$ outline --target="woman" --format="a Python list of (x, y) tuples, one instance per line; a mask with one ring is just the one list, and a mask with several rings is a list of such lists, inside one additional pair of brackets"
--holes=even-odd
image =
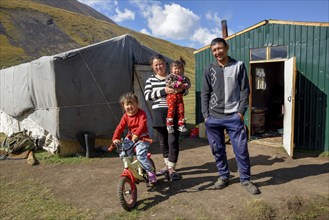
[(174, 122), (174, 133), (168, 134), (166, 124), (166, 120), (168, 108), (166, 101), (167, 94), (171, 94), (184, 91), (181, 89), (173, 89), (166, 86), (166, 78), (167, 74), (166, 69), (166, 63), (164, 57), (161, 55), (157, 54), (152, 56), (150, 60), (150, 64), (155, 74), (151, 76), (146, 80), (144, 95), (147, 101), (152, 101), (153, 128), (157, 131), (158, 136), (165, 164), (165, 167), (160, 170), (157, 174), (161, 175), (168, 171), (170, 176), (171, 180), (179, 180), (180, 178), (178, 174), (175, 170), (176, 164), (178, 159), (179, 151), (179, 131), (177, 130), (178, 126), (177, 127), (178, 121), (176, 116)]

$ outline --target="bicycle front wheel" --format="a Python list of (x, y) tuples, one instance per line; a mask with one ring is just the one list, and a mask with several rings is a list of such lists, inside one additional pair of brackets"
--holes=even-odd
[(120, 202), (122, 206), (125, 210), (129, 211), (135, 207), (137, 203), (137, 188), (135, 184), (135, 183), (132, 182), (131, 179), (125, 176), (124, 176), (119, 179), (119, 183), (118, 188), (117, 190)]

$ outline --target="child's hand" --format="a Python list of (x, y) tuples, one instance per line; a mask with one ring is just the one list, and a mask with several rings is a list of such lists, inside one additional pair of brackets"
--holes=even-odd
[(115, 139), (112, 141), (114, 145), (116, 145), (122, 142), (118, 139)]
[(138, 136), (137, 135), (133, 135), (132, 137), (132, 141), (135, 142), (139, 141), (138, 140)]

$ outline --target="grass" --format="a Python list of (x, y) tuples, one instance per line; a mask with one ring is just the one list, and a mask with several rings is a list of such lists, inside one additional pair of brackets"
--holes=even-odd
[(15, 47), (10, 44), (6, 36), (1, 34), (0, 37), (0, 43), (1, 47), (0, 54), (0, 67), (4, 67), (3, 66), (9, 67), (15, 65), (15, 64), (20, 62), (25, 59), (26, 59), (27, 56), (22, 48)]
[(251, 201), (247, 203), (246, 207), (247, 213), (246, 211), (247, 218), (247, 220), (249, 216), (250, 218), (255, 220), (264, 219), (273, 219), (275, 216), (275, 209), (263, 199), (252, 199)]
[(329, 151), (327, 151), (320, 153), (320, 155), (318, 156), (325, 158), (329, 158)]
[(2, 178), (0, 179), (1, 189), (0, 204), (1, 208), (0, 215), (0, 219), (58, 219), (56, 220), (65, 219), (78, 219), (82, 220), (87, 219), (92, 219), (95, 214), (93, 211), (87, 210), (80, 210), (65, 202), (56, 200), (54, 196), (51, 191), (34, 180), (29, 179), (19, 182), (7, 182)]
[(315, 196), (311, 198), (305, 198), (301, 196), (295, 196), (289, 197), (286, 201), (282, 201), (282, 203), (278, 206), (265, 201), (264, 199), (253, 199), (246, 204), (245, 209), (241, 211), (246, 219), (264, 220), (273, 219), (293, 219), (297, 220), (320, 219), (324, 219), (324, 217), (328, 215), (329, 211), (329, 199), (328, 195), (326, 196)]
[(59, 155), (55, 155), (50, 153), (46, 151), (36, 151), (35, 154), (36, 159), (40, 162), (44, 163), (45, 164), (74, 164), (87, 163), (93, 161), (93, 159), (82, 156), (64, 157), (60, 157)]

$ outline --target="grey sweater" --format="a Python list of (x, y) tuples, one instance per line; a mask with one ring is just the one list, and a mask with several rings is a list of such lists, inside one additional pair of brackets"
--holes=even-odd
[(234, 113), (238, 112), (244, 115), (248, 107), (249, 103), (249, 92), (250, 94), (249, 82), (245, 66), (243, 62), (233, 59), (229, 57), (229, 62), (223, 67), (219, 66), (216, 61), (209, 65), (209, 67), (205, 69), (203, 77), (202, 85), (201, 98), (201, 106), (203, 117), (206, 118), (210, 115), (216, 118), (223, 118)]

